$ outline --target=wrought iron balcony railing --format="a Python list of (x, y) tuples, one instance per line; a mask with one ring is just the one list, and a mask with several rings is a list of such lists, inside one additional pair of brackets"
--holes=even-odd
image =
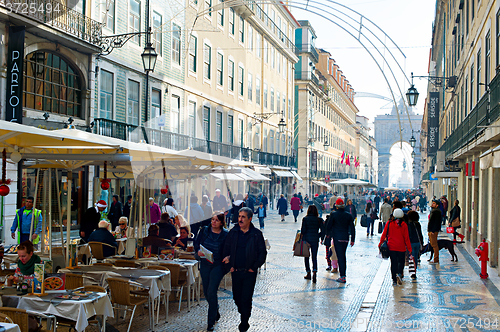
[[(60, 1), (54, 0), (31, 0), (27, 2), (18, 0), (0, 0), (0, 7), (5, 8), (10, 15), (17, 15), (26, 17), (43, 24), (51, 27), (57, 30), (94, 45), (98, 45), (102, 32), (102, 23), (96, 21), (74, 10), (63, 5)], [(27, 9), (22, 5), (28, 3)]]
[(127, 124), (122, 122), (100, 118), (94, 119), (94, 133), (105, 136), (136, 142), (146, 139), (147, 143), (167, 148), (178, 151), (191, 148), (195, 150), (239, 160), (243, 160), (265, 165), (291, 167), (296, 167), (296, 159), (292, 157), (264, 152), (257, 151), (247, 148), (239, 146), (192, 137), (185, 135), (162, 130)]

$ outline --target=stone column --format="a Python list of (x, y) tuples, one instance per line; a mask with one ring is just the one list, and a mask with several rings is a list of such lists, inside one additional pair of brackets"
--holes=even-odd
[(489, 210), (489, 218), (488, 228), (490, 236), (490, 266), (494, 267), (498, 266), (498, 255), (500, 246), (499, 242), (500, 234), (500, 224), (498, 216), (500, 212), (500, 208), (499, 204), (497, 204), (500, 200), (500, 169), (496, 168), (490, 168), (490, 174), (491, 174), (489, 183), (491, 185), (489, 205), (485, 206), (485, 210)]
[(472, 247), (476, 247), (478, 243), (478, 238), (479, 232), (478, 228), (479, 204), (479, 179), (473, 177), (471, 181), (472, 181), (472, 188), (471, 192), (472, 196), (472, 204), (471, 217), (470, 219), (472, 224), (471, 227), (471, 243)]

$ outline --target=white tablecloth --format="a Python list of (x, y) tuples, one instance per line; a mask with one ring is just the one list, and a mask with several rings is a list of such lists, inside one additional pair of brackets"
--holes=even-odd
[(0, 327), (4, 328), (6, 332), (22, 332), (17, 324), (4, 323), (0, 323)]
[(86, 300), (74, 301), (70, 300), (64, 301), (56, 305), (44, 301), (43, 297), (33, 296), (24, 296), (19, 299), (18, 308), (55, 315), (71, 320), (76, 321), (76, 331), (84, 331), (88, 324), (88, 318), (97, 315), (103, 315), (107, 317), (114, 317), (112, 306), (109, 298), (106, 293), (98, 293), (100, 298), (93, 300)]

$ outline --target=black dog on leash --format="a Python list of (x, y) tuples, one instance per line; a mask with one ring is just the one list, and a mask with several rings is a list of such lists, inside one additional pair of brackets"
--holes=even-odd
[[(458, 258), (455, 252), (454, 245), (454, 243), (464, 243), (462, 242), (458, 242), (445, 239), (439, 239), (438, 242), (437, 240), (439, 249), (440, 250), (444, 248), (448, 249), (449, 252), (452, 257), (452, 262), (454, 261), (458, 262)], [(425, 253), (430, 252), (431, 253), (430, 257), (428, 261), (430, 261), (433, 259), (434, 251), (429, 242), (428, 244), (423, 247), (420, 252), (421, 255)]]

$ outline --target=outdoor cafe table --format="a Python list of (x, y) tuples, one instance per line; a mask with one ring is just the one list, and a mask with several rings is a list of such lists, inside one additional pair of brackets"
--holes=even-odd
[(0, 323), (0, 331), (5, 332), (22, 332), (17, 324), (5, 323)]
[(112, 306), (107, 293), (95, 293), (88, 298), (83, 298), (79, 300), (59, 299), (55, 298), (59, 295), (65, 295), (67, 291), (49, 292), (46, 296), (24, 295), (16, 295), (15, 289), (11, 289), (14, 291), (10, 292), (1, 291), (6, 294), (2, 296), (3, 303), (15, 307), (29, 311), (53, 315), (68, 319), (77, 322), (75, 327), (77, 331), (84, 331), (88, 324), (88, 319), (96, 315), (103, 315), (105, 324), (106, 317), (114, 317)]

